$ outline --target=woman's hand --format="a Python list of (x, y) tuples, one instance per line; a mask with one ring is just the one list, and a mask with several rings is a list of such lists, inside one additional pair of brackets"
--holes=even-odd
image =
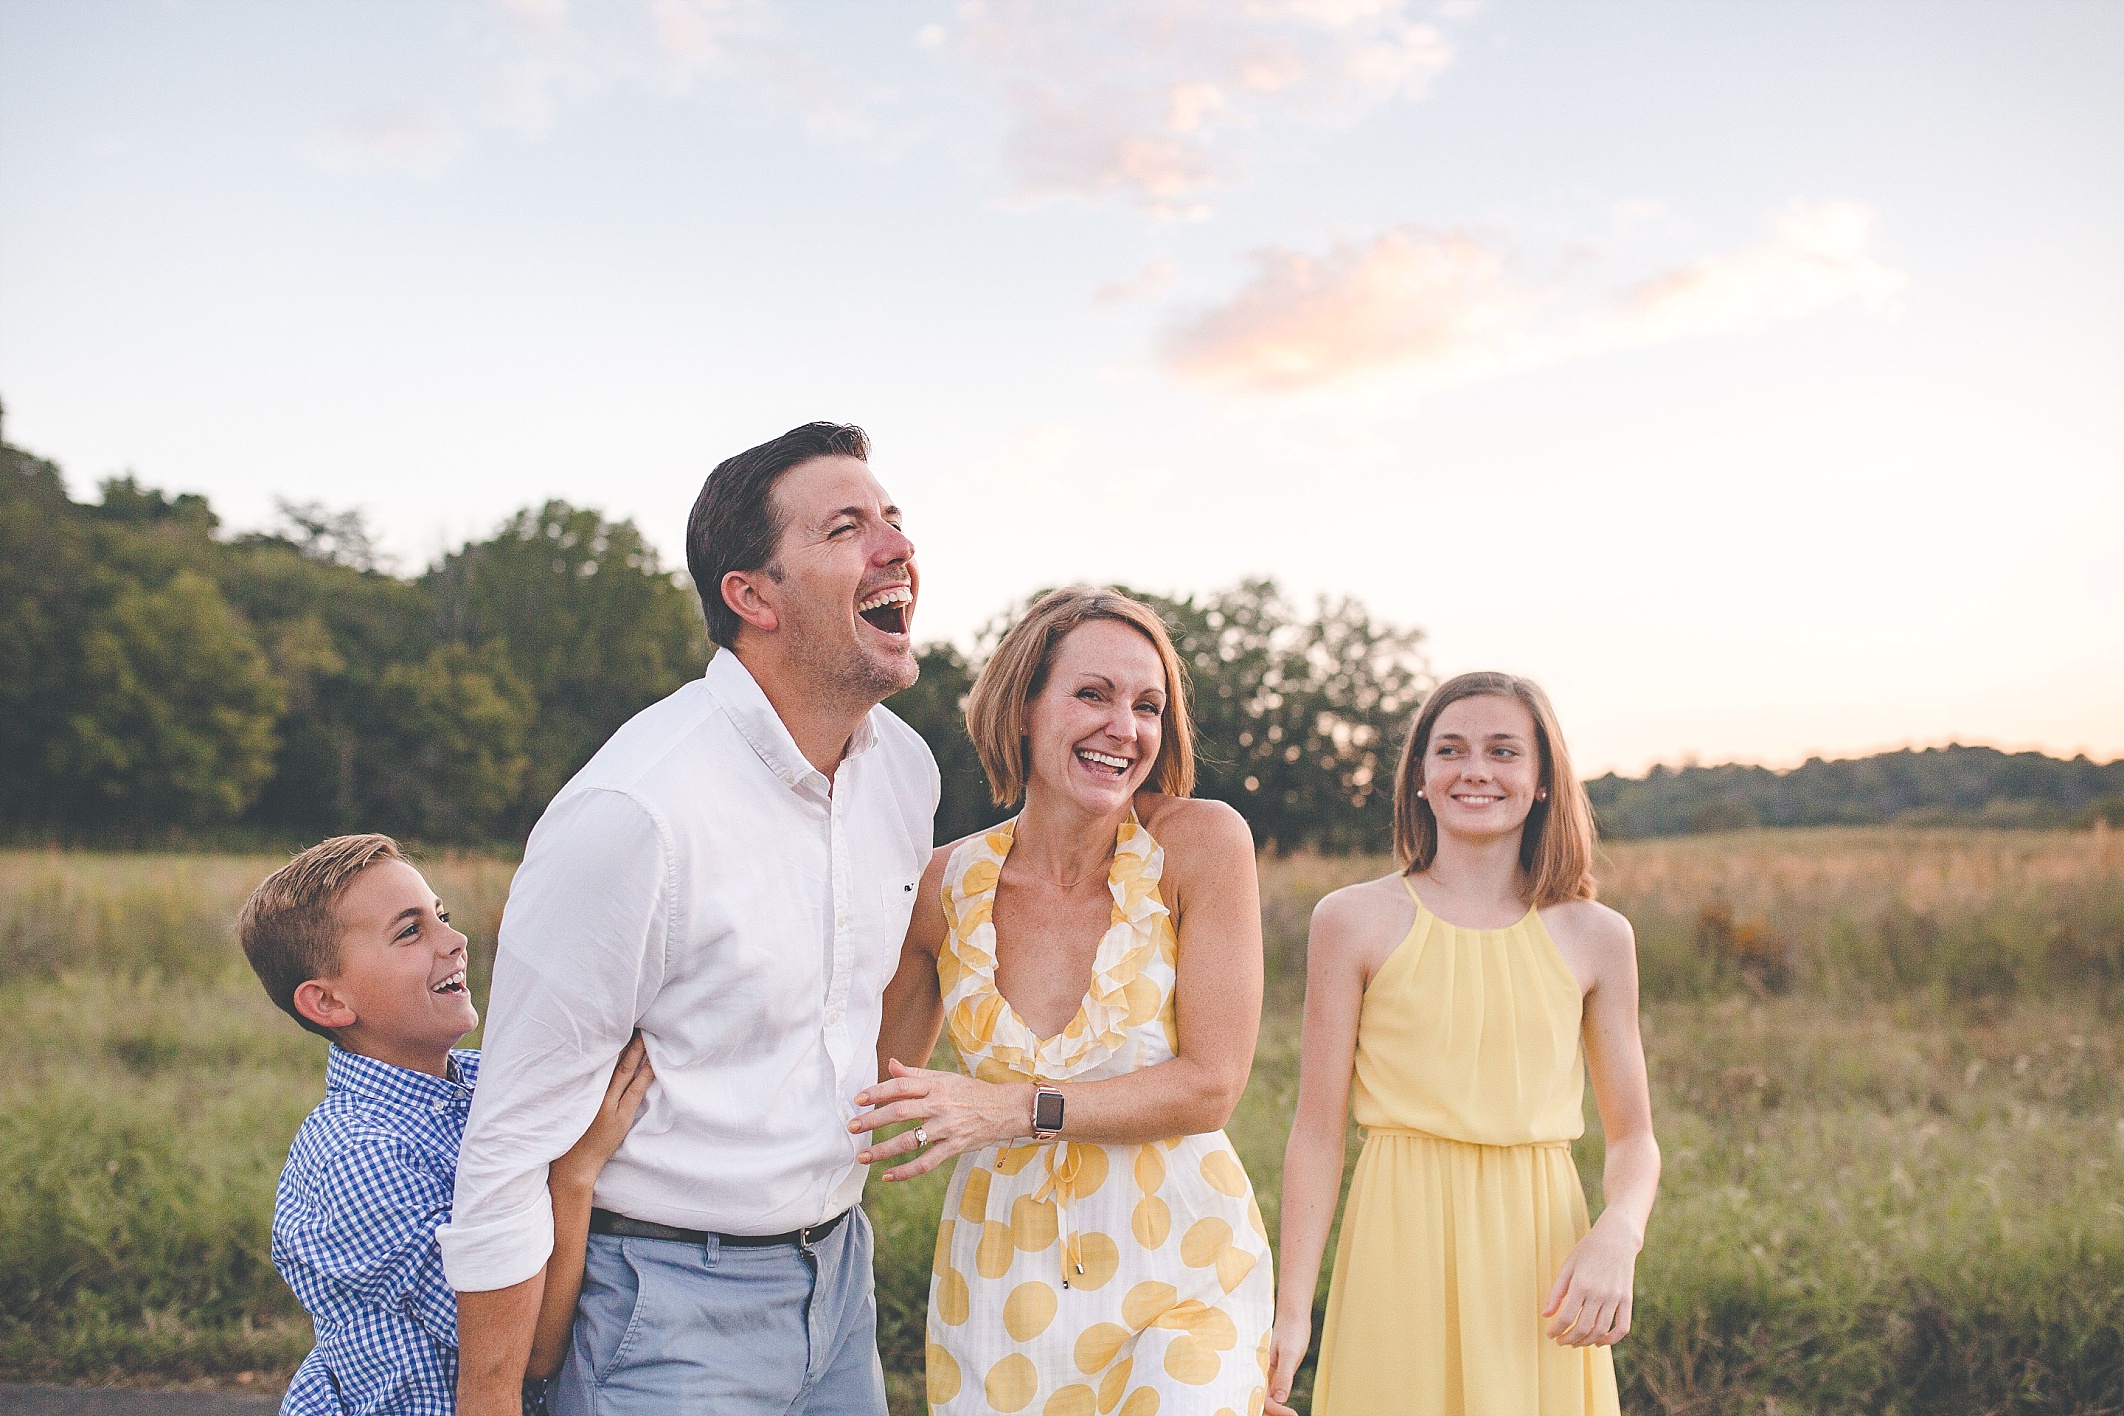
[(1546, 1336), (1570, 1346), (1612, 1346), (1627, 1334), (1631, 1325), (1634, 1267), (1640, 1244), (1617, 1225), (1597, 1223), (1572, 1249), (1559, 1271), (1543, 1313)]
[(1266, 1410), (1270, 1416), (1296, 1416), (1288, 1401), (1296, 1372), (1309, 1347), (1312, 1330), (1311, 1312), (1296, 1314), (1278, 1313), (1271, 1334), (1270, 1364), (1268, 1369)]
[(654, 1074), (641, 1035), (637, 1031), (617, 1060), (605, 1094), (589, 1127), (568, 1151), (552, 1163), (548, 1185), (590, 1187), (604, 1165), (631, 1129)]
[(851, 1133), (869, 1132), (897, 1123), (916, 1122), (918, 1127), (887, 1140), (875, 1142), (857, 1154), (859, 1163), (868, 1164), (921, 1150), (913, 1160), (883, 1174), (886, 1181), (908, 1180), (932, 1170), (946, 1159), (990, 1144), (1031, 1134), (1032, 1083), (987, 1084), (957, 1073), (906, 1067), (894, 1058), (887, 1061), (891, 1077), (864, 1090), (855, 1097), (857, 1105), (871, 1107), (849, 1123)]

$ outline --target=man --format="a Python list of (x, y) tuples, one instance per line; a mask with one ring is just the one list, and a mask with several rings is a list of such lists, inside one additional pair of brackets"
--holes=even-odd
[(637, 1125), (599, 1176), (575, 1335), (548, 1398), (558, 1416), (611, 1411), (883, 1415), (868, 1223), (861, 1211), (853, 1096), (874, 1080), (881, 1005), (931, 845), (939, 774), (923, 742), (879, 703), (917, 677), (910, 628), (919, 579), (899, 512), (870, 473), (862, 430), (814, 422), (727, 460), (710, 475), (688, 521), (688, 561), (718, 652), (703, 676), (635, 717), (555, 797), (531, 835), (503, 919), (480, 1078), (460, 1155), (452, 1222), (439, 1233), (447, 1274), (459, 1294), (461, 1413), (515, 1416), (552, 1236), (545, 1167), (586, 1127), (633, 1029), (644, 1036), (656, 1077)]

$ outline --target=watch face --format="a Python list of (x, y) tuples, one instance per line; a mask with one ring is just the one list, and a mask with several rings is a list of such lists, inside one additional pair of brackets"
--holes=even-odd
[(1034, 1112), (1034, 1124), (1036, 1129), (1043, 1131), (1059, 1130), (1063, 1124), (1064, 1098), (1059, 1092), (1042, 1092), (1036, 1094)]

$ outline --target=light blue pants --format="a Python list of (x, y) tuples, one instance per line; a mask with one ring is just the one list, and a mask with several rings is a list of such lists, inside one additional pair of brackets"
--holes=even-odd
[(877, 1349), (871, 1226), (859, 1208), (807, 1253), (796, 1246), (742, 1247), (591, 1234), (570, 1351), (548, 1391), (552, 1416), (647, 1416), (651, 1413), (710, 1413), (725, 1416), (886, 1416), (886, 1399)]

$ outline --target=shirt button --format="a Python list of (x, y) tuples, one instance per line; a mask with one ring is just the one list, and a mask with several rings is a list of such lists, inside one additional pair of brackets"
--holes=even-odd
[(839, 1009), (835, 1009), (828, 1012), (826, 1019), (829, 1025), (838, 1025), (841, 1020), (842, 1015)]

